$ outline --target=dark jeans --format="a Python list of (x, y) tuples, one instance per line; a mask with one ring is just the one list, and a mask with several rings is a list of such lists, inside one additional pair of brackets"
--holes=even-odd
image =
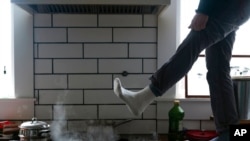
[(228, 129), (229, 124), (237, 124), (239, 119), (236, 107), (234, 94), (232, 81), (230, 75), (230, 62), (232, 51), (233, 46), (235, 38), (235, 33), (240, 25), (241, 25), (248, 20), (250, 12), (250, 4), (249, 0), (246, 0), (245, 4), (240, 3), (240, 5), (237, 0), (233, 3), (232, 3), (224, 7), (224, 11), (213, 17), (209, 17), (207, 25), (205, 29), (201, 31), (191, 31), (183, 42), (181, 43), (176, 52), (159, 70), (152, 75), (150, 88), (156, 96), (161, 96), (165, 92), (184, 76), (191, 68), (194, 63), (197, 59), (201, 51), (206, 50), (207, 78), (210, 90), (210, 93), (212, 109), (215, 119), (216, 128), (220, 132)]

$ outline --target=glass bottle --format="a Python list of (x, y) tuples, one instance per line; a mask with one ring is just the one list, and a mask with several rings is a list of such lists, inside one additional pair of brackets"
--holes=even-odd
[(183, 139), (183, 132), (182, 132), (183, 130), (182, 121), (184, 117), (184, 111), (181, 107), (180, 105), (180, 101), (178, 100), (174, 100), (174, 105), (170, 110), (168, 114), (169, 118), (169, 127), (168, 140), (171, 141), (182, 141)]

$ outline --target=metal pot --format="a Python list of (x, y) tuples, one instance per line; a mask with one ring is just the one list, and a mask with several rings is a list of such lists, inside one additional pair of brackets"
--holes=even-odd
[(49, 131), (50, 125), (45, 122), (41, 121), (38, 121), (37, 118), (32, 118), (32, 121), (25, 122), (20, 125), (19, 128), (20, 128), (19, 135), (21, 141), (48, 141), (50, 136), (49, 135), (50, 129)]

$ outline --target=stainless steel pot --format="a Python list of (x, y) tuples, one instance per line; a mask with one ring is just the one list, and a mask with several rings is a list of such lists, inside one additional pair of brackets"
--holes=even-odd
[(19, 135), (21, 141), (48, 141), (50, 137), (49, 133), (50, 131), (50, 125), (45, 122), (41, 121), (38, 121), (37, 118), (32, 118), (32, 121), (25, 122), (20, 125), (19, 128), (20, 128)]

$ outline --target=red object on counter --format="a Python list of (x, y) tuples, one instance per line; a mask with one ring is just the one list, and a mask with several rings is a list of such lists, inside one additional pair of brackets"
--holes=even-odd
[(3, 129), (4, 127), (4, 125), (12, 124), (12, 122), (8, 121), (0, 121), (0, 129)]
[(186, 133), (187, 140), (188, 139), (192, 141), (208, 141), (218, 136), (218, 135), (216, 131), (208, 130), (203, 131), (199, 130), (187, 130)]

